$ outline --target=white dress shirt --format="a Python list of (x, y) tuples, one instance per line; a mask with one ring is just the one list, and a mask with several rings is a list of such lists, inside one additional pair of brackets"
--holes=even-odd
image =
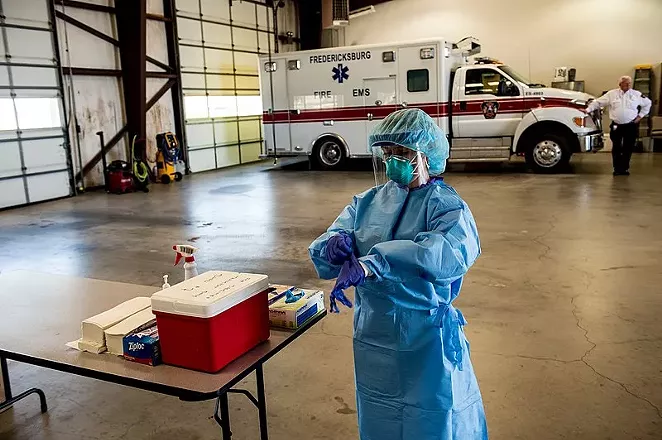
[(587, 107), (587, 111), (591, 112), (599, 108), (609, 106), (609, 115), (611, 120), (617, 124), (626, 124), (631, 122), (638, 117), (644, 118), (650, 111), (652, 103), (651, 100), (644, 96), (638, 90), (630, 89), (625, 93), (619, 88), (610, 91), (599, 98), (592, 101)]

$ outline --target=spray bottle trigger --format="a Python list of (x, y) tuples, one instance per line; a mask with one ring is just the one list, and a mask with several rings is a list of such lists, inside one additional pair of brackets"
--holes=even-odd
[(174, 266), (177, 266), (181, 260), (182, 256), (182, 254), (178, 252), (177, 251)]

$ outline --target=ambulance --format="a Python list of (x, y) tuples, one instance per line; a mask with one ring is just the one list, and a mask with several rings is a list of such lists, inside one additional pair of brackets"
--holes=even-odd
[(506, 162), (517, 156), (524, 156), (528, 165), (536, 172), (557, 172), (564, 169), (573, 154), (600, 150), (604, 146), (600, 110), (589, 115), (582, 111), (593, 98), (585, 93), (551, 88), (530, 82), (507, 65), (493, 59), (476, 57), (482, 49), (478, 40), (470, 37), (455, 43), (440, 39), (400, 43), (343, 47), (265, 55), (260, 57), (260, 78), (264, 112), (263, 116), (264, 156), (291, 156), (306, 155), (322, 169), (340, 169), (349, 158), (372, 155), (367, 146), (367, 136), (379, 121), (395, 110), (408, 107), (420, 108), (433, 117), (449, 138), (451, 162)]

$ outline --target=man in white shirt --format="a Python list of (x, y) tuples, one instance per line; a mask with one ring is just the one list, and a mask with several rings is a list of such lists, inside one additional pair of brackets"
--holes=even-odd
[(652, 104), (651, 100), (644, 96), (638, 91), (631, 88), (633, 80), (628, 76), (622, 76), (619, 81), (619, 88), (611, 90), (598, 99), (592, 101), (585, 110), (589, 113), (599, 108), (609, 106), (609, 115), (611, 120), (610, 131), (610, 136), (613, 145), (612, 152), (614, 175), (629, 175), (629, 168), (630, 160), (638, 135), (638, 125), (641, 119), (649, 113)]

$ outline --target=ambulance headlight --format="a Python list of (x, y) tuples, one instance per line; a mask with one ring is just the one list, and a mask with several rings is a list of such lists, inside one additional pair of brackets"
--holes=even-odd
[(435, 56), (435, 49), (433, 48), (424, 48), (420, 50), (420, 58), (423, 59), (433, 59)]
[(265, 72), (274, 72), (277, 70), (277, 66), (276, 62), (266, 62), (264, 65)]

